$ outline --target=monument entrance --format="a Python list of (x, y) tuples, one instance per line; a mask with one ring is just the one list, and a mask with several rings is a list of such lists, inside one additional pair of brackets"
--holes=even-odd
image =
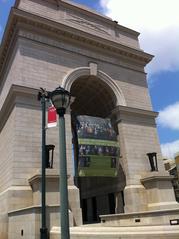
[(82, 209), (83, 221), (85, 223), (99, 222), (99, 215), (109, 214), (113, 214), (117, 212), (123, 212), (123, 191), (125, 184), (125, 177), (120, 162), (120, 149), (118, 141), (119, 135), (116, 125), (112, 125), (112, 121), (111, 117), (112, 111), (116, 106), (116, 97), (109, 85), (96, 76), (83, 76), (74, 81), (71, 87), (71, 94), (75, 97), (74, 101), (71, 105), (72, 126), (73, 132), (73, 139), (75, 178), (75, 183), (80, 191), (80, 200)]
[[(0, 234), (2, 239), (17, 239), (21, 237), (33, 239), (38, 239), (40, 234), (41, 210), (41, 121), (42, 117), (41, 106), (36, 97), (40, 88), (52, 91), (60, 85), (75, 97), (70, 109), (66, 111), (65, 117), (67, 169), (68, 173), (69, 215), (72, 238), (78, 228), (84, 223), (102, 222), (94, 231), (88, 227), (82, 227), (80, 234), (85, 230), (92, 230), (92, 236), (99, 238), (117, 238), (128, 237), (126, 227), (136, 233), (140, 226), (144, 227), (142, 239), (148, 238), (149, 227), (155, 226), (154, 238), (162, 234), (161, 228), (167, 227), (167, 239), (171, 236), (177, 227), (170, 226), (170, 222), (178, 223), (178, 203), (176, 202), (171, 182), (172, 178), (164, 168), (157, 132), (155, 119), (159, 113), (153, 111), (148, 90), (145, 67), (154, 57), (140, 48), (138, 32), (121, 25), (109, 18), (92, 10), (68, 0), (16, 0), (15, 4), (10, 13), (8, 23), (0, 46), (0, 200)], [(53, 168), (46, 168), (46, 188), (47, 224), (50, 237), (54, 239), (59, 238), (60, 226), (59, 150), (58, 128), (47, 129), (47, 145), (55, 145)], [(87, 232), (83, 238), (91, 237), (91, 232)], [(151, 168), (153, 161), (154, 156), (156, 164)]]

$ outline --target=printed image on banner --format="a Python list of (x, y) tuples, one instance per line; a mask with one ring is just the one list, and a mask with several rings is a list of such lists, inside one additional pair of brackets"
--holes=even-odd
[(111, 124), (110, 119), (105, 119), (97, 117), (87, 116), (78, 116), (76, 125), (77, 129), (78, 145), (78, 176), (106, 176), (113, 177), (117, 176), (117, 169), (119, 154), (119, 145), (117, 141), (117, 136)]
[(48, 107), (48, 122), (47, 127), (49, 128), (58, 126), (57, 125), (57, 117), (56, 108), (52, 105)]

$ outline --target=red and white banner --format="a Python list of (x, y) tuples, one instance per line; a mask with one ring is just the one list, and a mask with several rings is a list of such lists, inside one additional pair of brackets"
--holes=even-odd
[(53, 105), (49, 107), (48, 110), (48, 120), (47, 127), (49, 128), (58, 126), (57, 125), (57, 115), (55, 107)]

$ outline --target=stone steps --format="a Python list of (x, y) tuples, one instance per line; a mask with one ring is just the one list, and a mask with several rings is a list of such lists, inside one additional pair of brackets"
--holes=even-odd
[[(132, 239), (149, 239), (153, 238), (160, 239), (179, 239), (179, 226), (177, 225), (173, 226), (167, 225), (169, 226), (143, 226), (137, 227), (139, 226), (133, 227), (102, 227), (99, 223), (99, 227), (98, 225), (92, 226), (92, 225), (76, 227), (70, 228), (70, 231), (71, 239), (95, 239), (93, 238), (100, 239)], [(50, 234), (50, 239), (59, 239), (59, 236), (60, 232), (59, 227), (53, 227)]]

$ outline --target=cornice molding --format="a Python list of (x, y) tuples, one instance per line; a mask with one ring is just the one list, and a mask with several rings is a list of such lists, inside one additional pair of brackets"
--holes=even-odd
[(169, 181), (173, 180), (174, 176), (172, 175), (151, 175), (153, 176), (144, 177), (140, 180), (142, 184), (146, 185), (144, 184), (146, 183), (156, 182), (158, 183), (160, 181)]
[(130, 107), (124, 106), (119, 105), (121, 106), (117, 106), (113, 111), (114, 114), (119, 112), (123, 114), (136, 114), (145, 116), (149, 117), (148, 116), (156, 118), (158, 116), (158, 112), (151, 111), (137, 108)]
[(141, 109), (124, 106), (118, 105), (112, 112), (111, 117), (115, 123), (124, 122), (129, 122), (135, 124), (140, 124), (153, 125), (155, 126), (156, 124), (155, 119), (158, 115), (158, 112), (156, 112), (148, 110)]
[[(12, 85), (7, 96), (5, 101), (0, 111), (0, 133), (9, 116), (13, 109), (16, 104), (23, 105), (28, 105), (32, 107), (39, 108), (40, 110), (40, 104), (37, 99), (38, 92), (39, 90), (37, 89), (26, 87), (18, 85)], [(24, 97), (29, 99), (29, 103), (27, 103), (27, 101), (24, 103), (21, 99), (22, 99), (24, 99)], [(20, 100), (20, 96), (21, 98)]]
[(153, 57), (153, 56), (140, 50), (123, 45), (109, 39), (104, 38), (94, 35), (64, 24), (58, 23), (48, 19), (14, 8), (13, 8), (10, 15), (4, 36), (2, 42), (0, 50), (0, 72), (2, 71), (3, 65), (7, 57), (10, 46), (12, 44), (13, 38), (18, 29), (17, 23), (22, 23), (33, 27), (37, 29), (44, 30), (70, 40), (89, 45), (95, 47), (104, 51), (108, 51), (109, 53), (130, 61), (134, 62), (134, 64), (138, 64), (144, 67)]

